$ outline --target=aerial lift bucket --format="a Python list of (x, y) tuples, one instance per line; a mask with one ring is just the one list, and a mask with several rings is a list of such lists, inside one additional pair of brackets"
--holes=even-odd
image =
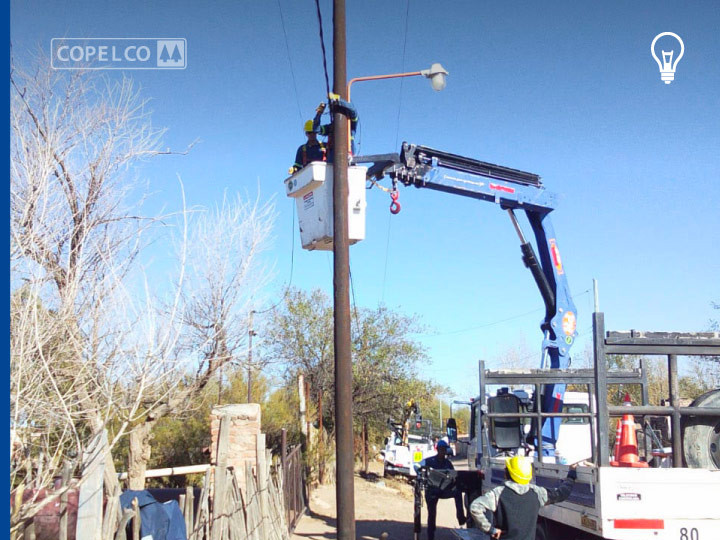
[[(333, 251), (333, 165), (323, 162), (312, 162), (284, 181), (288, 197), (296, 199), (296, 204), (302, 249)], [(348, 190), (348, 239), (350, 246), (365, 238), (366, 184), (366, 167), (350, 166), (347, 174)]]

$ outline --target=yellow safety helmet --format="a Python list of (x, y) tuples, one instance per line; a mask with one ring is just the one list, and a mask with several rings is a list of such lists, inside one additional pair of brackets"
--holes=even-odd
[(307, 120), (304, 124), (304, 132), (308, 133), (309, 132), (314, 132), (313, 124), (313, 120)]
[(532, 477), (532, 463), (528, 458), (520, 456), (514, 456), (506, 461), (506, 468), (512, 480), (519, 484), (528, 484)]

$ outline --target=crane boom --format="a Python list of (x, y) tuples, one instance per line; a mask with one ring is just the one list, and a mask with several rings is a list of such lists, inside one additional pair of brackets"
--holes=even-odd
[[(353, 163), (372, 163), (367, 172), (368, 179), (379, 180), (386, 176), (391, 177), (395, 189), (398, 182), (406, 186), (429, 189), (495, 203), (508, 213), (520, 240), (523, 262), (530, 270), (545, 304), (545, 315), (540, 325), (543, 334), (541, 367), (562, 369), (570, 366), (570, 351), (577, 335), (577, 313), (570, 292), (550, 214), (555, 209), (556, 196), (545, 189), (539, 175), (434, 149), (404, 142), (399, 154), (385, 154), (354, 157)], [(565, 384), (546, 385), (542, 398), (542, 411), (561, 411)], [(549, 418), (543, 423), (543, 452), (552, 456), (559, 432), (560, 418)], [(533, 232), (539, 256), (525, 236), (515, 214), (516, 211), (524, 211)]]

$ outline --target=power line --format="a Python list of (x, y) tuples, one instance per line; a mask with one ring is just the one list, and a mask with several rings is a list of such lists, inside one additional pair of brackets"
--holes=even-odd
[[(429, 334), (424, 334), (425, 336), (430, 337), (459, 334), (476, 330), (487, 328), (528, 316), (532, 314), (544, 311), (545, 308), (538, 308), (533, 310), (506, 318), (476, 326), (445, 332), (441, 332)], [(571, 297), (574, 299), (579, 298), (584, 295), (590, 293), (590, 288), (578, 294)]]
[(355, 314), (356, 330), (360, 336), (359, 318), (357, 308), (357, 304), (355, 296), (354, 286), (354, 282), (353, 282), (351, 269), (349, 267), (349, 273), (350, 285), (353, 303), (353, 309)]
[(302, 109), (300, 104), (295, 75), (292, 63), (289, 45), (288, 38), (285, 25), (283, 13), (280, 0), (277, 0), (285, 42), (289, 65), (292, 78), (294, 91), (298, 108), (299, 117), (301, 122), (303, 121)]
[[(385, 298), (386, 280), (389, 255), (389, 247), (391, 234), (392, 214), (388, 215), (388, 222), (384, 263), (382, 286), (381, 302), (384, 302)], [(405, 62), (409, 15), (410, 0), (407, 0), (406, 5), (405, 21), (403, 45), (403, 49), (401, 61), (401, 72), (405, 71)], [(404, 77), (400, 77), (400, 84), (398, 106), (398, 111), (396, 123), (396, 131), (395, 144), (394, 148), (398, 148), (400, 120), (402, 105), (402, 98)]]
[(326, 86), (326, 95), (330, 95), (330, 90), (328, 73), (326, 55), (326, 51), (324, 43), (324, 39), (322, 18), (319, 0), (315, 0), (316, 6), (319, 25), (319, 33), (323, 59), (323, 64)]

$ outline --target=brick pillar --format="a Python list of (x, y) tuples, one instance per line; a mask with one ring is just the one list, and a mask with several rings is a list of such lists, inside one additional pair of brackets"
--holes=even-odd
[(213, 408), (211, 415), (211, 465), (217, 465), (217, 456), (220, 422), (223, 417), (230, 421), (230, 425), (227, 455), (227, 466), (233, 466), (238, 483), (243, 490), (245, 486), (245, 464), (249, 460), (256, 464), (257, 458), (257, 438), (261, 431), (261, 415), (260, 404), (235, 404), (218, 406)]

